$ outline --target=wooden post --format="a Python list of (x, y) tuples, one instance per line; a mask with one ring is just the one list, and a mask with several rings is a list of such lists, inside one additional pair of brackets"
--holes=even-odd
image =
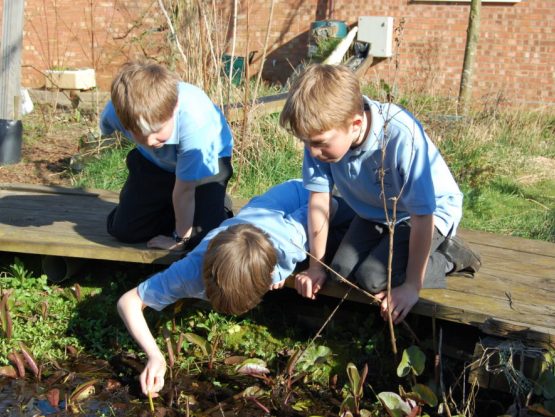
[(458, 107), (458, 112), (465, 114), (468, 110), (468, 103), (471, 97), (472, 87), (472, 78), (476, 52), (478, 42), (480, 22), (481, 0), (471, 0), (466, 43), (463, 67), (459, 94)]
[(0, 119), (11, 120), (18, 118), (20, 113), (14, 104), (20, 102), (21, 55), (22, 47), (23, 25), (24, 0), (4, 0), (3, 4), (2, 39), (0, 53)]

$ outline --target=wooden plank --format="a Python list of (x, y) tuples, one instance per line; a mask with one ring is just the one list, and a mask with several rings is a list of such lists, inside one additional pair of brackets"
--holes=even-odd
[[(420, 300), (414, 308), (413, 313), (476, 326), (491, 335), (519, 338), (530, 344), (555, 345), (555, 244), (550, 243), (464, 230), (459, 232), (468, 243), (482, 253), (483, 267), (473, 280), (456, 275), (448, 278), (446, 289), (426, 289), (422, 291)], [(82, 258), (114, 260), (128, 262), (171, 264), (183, 255), (161, 250), (148, 249), (145, 244), (128, 245), (117, 241), (107, 234), (104, 226), (106, 217), (118, 200), (118, 194), (94, 190), (77, 190), (55, 187), (0, 184), (0, 250), (7, 251)], [(346, 288), (330, 279), (321, 294), (341, 297)], [(353, 291), (350, 300), (367, 303), (371, 301), (359, 292)], [(244, 204), (245, 200), (235, 201), (236, 210)], [(288, 280), (288, 286), (292, 286), (292, 280)]]
[(0, 184), (0, 250), (14, 252), (131, 262), (169, 264), (181, 258), (184, 254), (146, 248), (146, 244), (122, 244), (106, 233), (105, 226), (106, 217), (118, 200), (118, 193), (100, 190), (84, 190), (35, 185), (9, 184)]
[[(502, 317), (492, 317), (488, 309), (490, 302), (489, 297), (477, 296), (475, 301), (467, 295), (463, 297), (455, 291), (440, 289), (426, 289), (421, 292), (420, 301), (413, 307), (411, 314), (417, 314), (478, 327), (486, 333), (493, 335), (520, 339), (534, 345), (555, 347), (555, 323), (553, 319), (547, 324), (541, 321), (532, 323), (520, 314), (514, 314), (512, 318)], [(337, 298), (342, 298), (347, 288), (342, 284), (329, 279), (320, 294)], [(360, 292), (353, 290), (347, 300), (369, 304), (374, 304), (372, 300)], [(286, 284), (289, 288), (294, 288), (293, 280), (289, 279)], [(470, 298), (472, 302), (468, 303)], [(517, 320), (513, 320), (516, 316)]]
[[(284, 106), (287, 96), (287, 92), (285, 93), (281, 93), (269, 96), (261, 97), (256, 100), (254, 105), (250, 110), (250, 114), (257, 115), (263, 115), (280, 112)], [(244, 109), (244, 105), (241, 103), (237, 103), (224, 106), (224, 112), (229, 123), (230, 122), (237, 122), (243, 119)]]
[(459, 233), (467, 242), (495, 248), (511, 249), (518, 252), (536, 254), (553, 257), (555, 257), (555, 245), (549, 242), (536, 240), (527, 239), (519, 237), (510, 237), (486, 232), (467, 230), (461, 230)]

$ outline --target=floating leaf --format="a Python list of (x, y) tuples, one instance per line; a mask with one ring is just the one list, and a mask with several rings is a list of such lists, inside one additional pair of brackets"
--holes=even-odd
[(402, 359), (397, 369), (397, 376), (402, 377), (406, 376), (412, 371), (416, 375), (420, 375), (424, 371), (425, 361), (425, 356), (423, 352), (416, 346), (411, 346), (403, 351)]
[(202, 351), (205, 356), (208, 356), (209, 349), (209, 345), (207, 340), (204, 338), (200, 336), (193, 333), (185, 333), (184, 336), (187, 341), (199, 347)]
[(24, 378), (25, 376), (25, 370), (24, 363), (23, 359), (20, 354), (14, 351), (8, 354), (8, 359), (16, 366), (18, 373), (19, 377)]
[(246, 360), (237, 368), (237, 372), (243, 374), (253, 375), (262, 374), (266, 374), (270, 372), (265, 361), (261, 359), (257, 358), (251, 358)]
[(229, 365), (235, 365), (239, 364), (243, 362), (248, 358), (244, 356), (230, 356), (224, 359), (224, 364)]
[(401, 397), (397, 394), (393, 392), (380, 392), (377, 396), (380, 401), (381, 401), (383, 406), (395, 417), (402, 417), (410, 413), (411, 409)]
[(88, 398), (95, 393), (95, 389), (94, 385), (98, 382), (97, 378), (77, 386), (72, 393), (69, 398), (69, 402), (72, 403), (78, 402)]
[(430, 406), (434, 407), (437, 405), (438, 401), (437, 397), (431, 388), (423, 384), (417, 384), (412, 387), (413, 392), (418, 396), (421, 401)]
[(265, 392), (260, 386), (254, 385), (246, 388), (242, 393), (243, 397), (259, 397), (266, 394), (266, 390)]
[(14, 378), (14, 379), (18, 377), (18, 375), (14, 367), (10, 365), (5, 365), (7, 366), (1, 366), (0, 369), (0, 376), (12, 378)]
[(19, 345), (24, 358), (30, 369), (38, 380), (40, 380), (40, 369), (37, 363), (30, 350), (21, 342), (20, 341)]

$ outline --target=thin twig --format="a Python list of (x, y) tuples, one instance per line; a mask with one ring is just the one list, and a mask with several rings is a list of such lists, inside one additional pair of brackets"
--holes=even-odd
[[(356, 290), (371, 299), (373, 303), (380, 304), (381, 300), (374, 295), (368, 292), (362, 288), (355, 284), (350, 281), (337, 272), (320, 260), (315, 257), (309, 252), (295, 243), (296, 242), (291, 241), (291, 243), (301, 250), (305, 252), (306, 255), (317, 262), (327, 270), (334, 274), (338, 278), (340, 282)], [(421, 344), (416, 334), (404, 319), (401, 323), (405, 328), (411, 335), (418, 344)]]
[(262, 55), (260, 68), (257, 77), (253, 93), (251, 107), (254, 107), (262, 75), (263, 68), (265, 63), (269, 40), (270, 31), (273, 18), (273, 12), (274, 8), (275, 0), (271, 0), (268, 22), (266, 30), (266, 34), (263, 49), (263, 53)]
[(439, 360), (440, 385), (440, 390), (442, 397), (446, 413), (448, 417), (452, 416), (448, 403), (446, 396), (445, 391), (443, 376), (442, 345), (442, 340), (443, 336), (442, 327), (440, 327), (439, 332), (438, 350)]
[[(226, 103), (226, 113), (229, 108), (232, 86), (233, 73), (233, 69), (235, 50), (236, 41), (237, 21), (237, 16), (238, 0), (233, 0), (233, 25), (232, 46), (229, 64), (230, 64), (229, 68), (228, 83), (228, 89)], [(226, 118), (229, 115), (225, 114)]]
[(170, 18), (167, 12), (163, 3), (163, 0), (158, 0), (159, 5), (166, 19), (169, 28), (173, 38), (174, 39), (179, 52), (183, 60), (184, 64), (187, 64), (187, 59), (184, 53), (176, 33)]

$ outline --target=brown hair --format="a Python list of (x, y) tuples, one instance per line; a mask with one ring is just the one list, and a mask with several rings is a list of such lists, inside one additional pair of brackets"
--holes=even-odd
[(354, 116), (363, 112), (363, 100), (359, 81), (355, 74), (347, 67), (321, 64), (315, 64), (308, 67), (295, 81), (289, 92), (284, 108), (280, 116), (280, 125), (302, 140), (306, 140), (317, 134), (333, 129), (341, 129), (346, 128)]
[(177, 89), (179, 78), (175, 74), (159, 64), (142, 61), (127, 62), (122, 66), (112, 82), (111, 89), (111, 99), (116, 113), (124, 128), (132, 132), (147, 135), (158, 131), (164, 123), (168, 121), (172, 116), (178, 100), (178, 93)]
[(240, 224), (232, 226), (216, 235), (209, 244), (204, 257), (203, 276), (208, 299), (216, 311), (227, 314), (241, 314), (249, 310), (258, 304), (264, 294), (268, 291), (272, 281), (271, 275), (277, 262), (276, 251), (265, 232), (250, 224)]

